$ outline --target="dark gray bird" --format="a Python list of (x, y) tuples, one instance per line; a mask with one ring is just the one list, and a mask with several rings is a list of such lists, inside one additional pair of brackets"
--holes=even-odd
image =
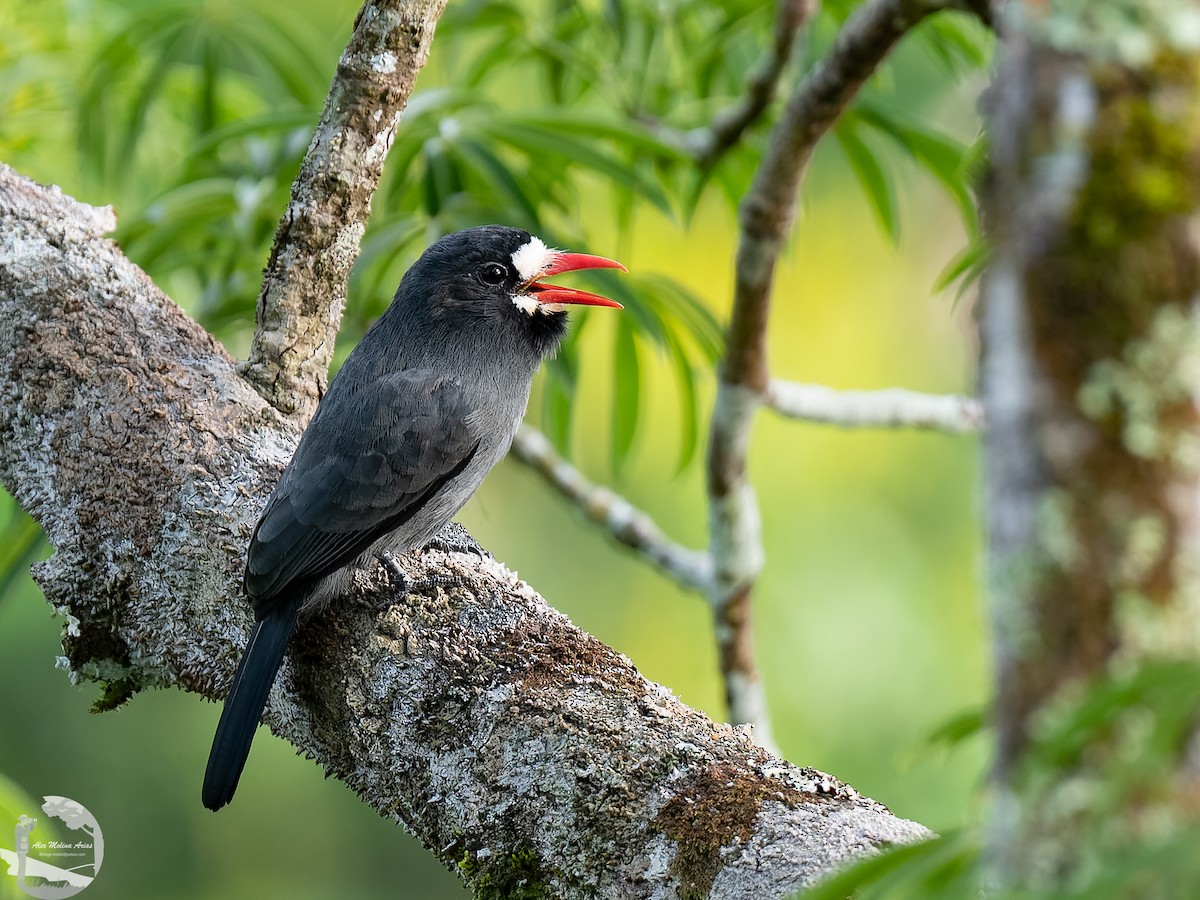
[(527, 405), (532, 378), (542, 359), (554, 353), (566, 327), (567, 304), (621, 307), (617, 302), (581, 290), (542, 284), (541, 278), (577, 269), (625, 267), (602, 257), (554, 251), (524, 230), (487, 225), (447, 235), (428, 248), (404, 276), (391, 305), (366, 334), (334, 378), (268, 502), (249, 543), (244, 587), (257, 621), (226, 700), (209, 757), (202, 793), (204, 805), (215, 811), (231, 801), (289, 638), (300, 618), (342, 593), (352, 568), (384, 552), (404, 552), (425, 545), (469, 499), (489, 471), (507, 452)]

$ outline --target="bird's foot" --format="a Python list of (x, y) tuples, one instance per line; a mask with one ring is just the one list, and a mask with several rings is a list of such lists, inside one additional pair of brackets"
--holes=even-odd
[(440, 587), (444, 588), (469, 586), (471, 580), (463, 576), (434, 574), (420, 579), (411, 579), (405, 571), (393, 553), (385, 550), (376, 555), (384, 568), (396, 593), (394, 597), (377, 605), (377, 612), (403, 601), (410, 593), (423, 593), (431, 589)]
[(476, 555), (482, 558), (492, 556), (470, 534), (463, 526), (455, 522), (451, 522), (447, 525), (424, 545), (422, 552), (433, 549), (448, 553), (456, 553)]
[(387, 575), (388, 579), (396, 593), (395, 598), (381, 602), (376, 606), (376, 610), (384, 610), (405, 598), (413, 587), (413, 582), (394, 553), (389, 550), (385, 550), (375, 554)]

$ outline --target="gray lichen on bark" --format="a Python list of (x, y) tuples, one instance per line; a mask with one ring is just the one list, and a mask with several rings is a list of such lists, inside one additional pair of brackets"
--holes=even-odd
[[(349, 786), (381, 814), (402, 823), (482, 895), (502, 895), (515, 878), (556, 897), (782, 897), (859, 854), (928, 834), (829, 776), (776, 759), (730, 726), (716, 724), (642, 677), (627, 659), (574, 627), (503, 566), (481, 554), (429, 550), (404, 562), (412, 580), (432, 582), (400, 599), (379, 569), (358, 572), (350, 595), (298, 632), (268, 706), (268, 726)], [(66, 617), (64, 651), (73, 676), (105, 683), (104, 708), (148, 685), (176, 686), (212, 699), (220, 696), (231, 677), (251, 622), (239, 588), (243, 549), (261, 503), (295, 445), (299, 426), (267, 403), (239, 374), (234, 360), (102, 237), (112, 218), (0, 168), (0, 480), (41, 523), (56, 552), (35, 574), (50, 603)]]

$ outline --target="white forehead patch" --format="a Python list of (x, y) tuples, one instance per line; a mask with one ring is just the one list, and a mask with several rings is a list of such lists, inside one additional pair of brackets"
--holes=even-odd
[(529, 281), (543, 273), (557, 255), (558, 251), (547, 247), (542, 240), (535, 236), (512, 253), (511, 258), (514, 267), (523, 282)]

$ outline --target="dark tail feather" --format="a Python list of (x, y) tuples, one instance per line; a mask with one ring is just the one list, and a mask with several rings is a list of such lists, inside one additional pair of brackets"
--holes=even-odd
[(256, 624), (226, 699), (211, 749), (204, 780), (202, 795), (204, 806), (213, 811), (219, 810), (232, 799), (249, 752), (255, 732), (299, 614), (299, 604), (294, 607), (274, 610)]

